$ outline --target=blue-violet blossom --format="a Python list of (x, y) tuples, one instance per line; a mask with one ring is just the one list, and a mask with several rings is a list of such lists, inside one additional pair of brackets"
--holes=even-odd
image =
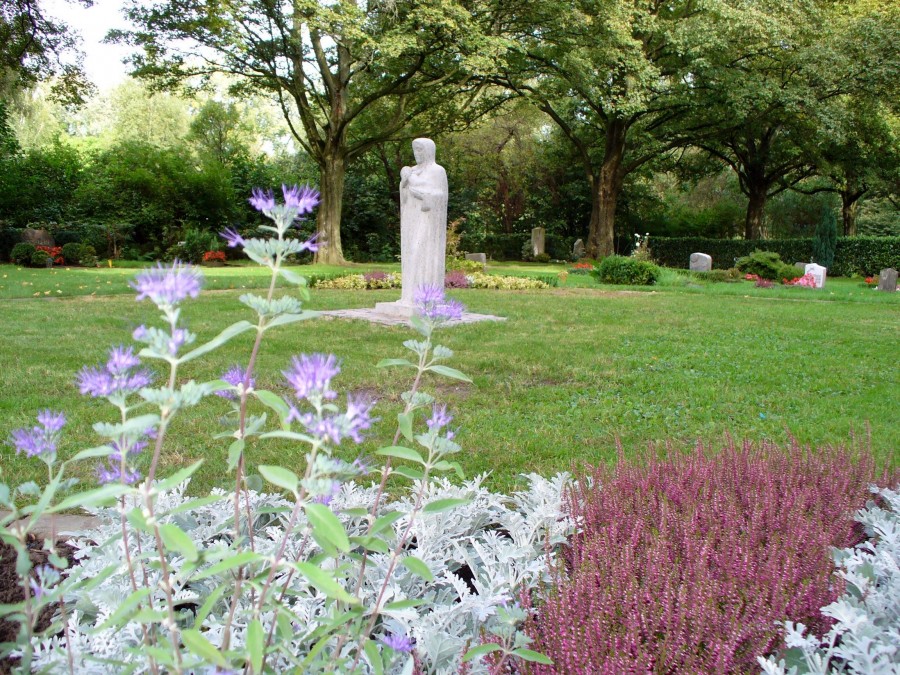
[(202, 275), (199, 270), (191, 265), (175, 260), (171, 266), (158, 265), (144, 270), (137, 275), (131, 285), (138, 293), (137, 297), (138, 301), (148, 298), (160, 307), (176, 305), (188, 297), (194, 298), (198, 297), (203, 281)]
[(387, 646), (397, 652), (408, 653), (412, 651), (416, 642), (406, 635), (396, 634), (391, 634), (381, 638), (381, 641)]
[(44, 456), (56, 453), (60, 432), (66, 422), (64, 414), (45, 409), (39, 412), (37, 419), (39, 426), (35, 426), (30, 429), (24, 428), (17, 429), (12, 432), (11, 443), (16, 449), (17, 454), (24, 453), (27, 457)]
[(121, 346), (111, 349), (109, 358), (105, 366), (90, 368), (85, 365), (76, 378), (81, 394), (96, 397), (107, 397), (114, 394), (129, 394), (137, 391), (149, 385), (152, 381), (152, 374), (147, 370), (133, 370), (140, 365), (140, 360), (133, 354), (133, 348)]
[(337, 393), (329, 389), (331, 379), (340, 372), (340, 366), (336, 357), (332, 354), (315, 353), (310, 355), (304, 354), (292, 358), (291, 369), (282, 372), (289, 384), (294, 388), (297, 398), (301, 399), (320, 396), (326, 399), (334, 399)]
[(436, 286), (426, 285), (417, 290), (414, 295), (414, 302), (417, 312), (425, 319), (437, 324), (460, 319), (464, 311), (464, 306), (459, 301), (445, 298), (443, 288)]

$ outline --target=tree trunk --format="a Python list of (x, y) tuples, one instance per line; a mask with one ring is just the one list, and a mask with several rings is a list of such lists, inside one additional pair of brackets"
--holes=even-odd
[(842, 208), (843, 232), (844, 236), (855, 236), (857, 232), (857, 221), (856, 223), (858, 202), (864, 194), (866, 190), (855, 190), (841, 190)]
[(754, 239), (759, 239), (764, 225), (765, 209), (767, 198), (767, 191), (765, 188), (759, 189), (754, 189), (754, 186), (750, 186), (748, 197), (749, 198), (746, 215), (744, 237), (749, 240)]
[(326, 154), (320, 167), (321, 175), (320, 186), (321, 200), (317, 213), (317, 229), (319, 245), (319, 249), (315, 257), (317, 263), (337, 264), (341, 265), (347, 262), (343, 257), (340, 233), (340, 228), (342, 209), (342, 200), (344, 187), (346, 166), (346, 159), (343, 154), (336, 152)]
[(614, 230), (617, 201), (623, 183), (622, 166), (625, 150), (626, 128), (624, 122), (617, 120), (608, 123), (604, 159), (598, 175), (592, 179), (592, 207), (588, 240), (586, 249), (589, 256), (595, 258), (614, 254)]

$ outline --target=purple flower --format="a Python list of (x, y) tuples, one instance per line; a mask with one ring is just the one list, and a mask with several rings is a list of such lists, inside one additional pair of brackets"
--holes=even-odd
[(319, 250), (320, 242), (317, 241), (319, 234), (318, 232), (311, 236), (308, 240), (300, 245), (300, 249), (297, 253), (307, 250), (313, 253), (317, 252)]
[(140, 365), (140, 361), (133, 353), (132, 348), (116, 347), (110, 350), (110, 356), (105, 366), (90, 368), (86, 366), (80, 371), (77, 377), (77, 381), (81, 394), (96, 397), (106, 397), (116, 393), (127, 394), (135, 392), (149, 385), (152, 381), (152, 374), (146, 370), (133, 370)]
[(458, 301), (444, 298), (444, 289), (436, 286), (424, 286), (416, 291), (414, 295), (414, 302), (419, 315), (437, 325), (446, 322), (460, 319), (464, 311), (463, 305)]
[(340, 492), (341, 488), (341, 484), (338, 480), (333, 480), (325, 492), (316, 496), (313, 500), (313, 502), (328, 506)]
[(432, 417), (427, 420), (427, 426), (431, 431), (436, 433), (449, 424), (453, 419), (446, 409), (446, 405), (439, 405), (435, 403), (433, 406), (433, 410)]
[(381, 638), (381, 641), (388, 647), (397, 652), (408, 653), (412, 651), (415, 646), (415, 641), (406, 635), (396, 634), (391, 634)]
[(319, 192), (312, 188), (308, 184), (302, 187), (296, 185), (290, 186), (282, 185), (282, 189), (286, 207), (292, 209), (296, 209), (299, 214), (310, 213), (319, 204), (320, 198)]
[[(240, 365), (234, 365), (219, 378), (236, 387), (242, 386), (246, 377), (246, 372)], [(219, 390), (214, 393), (221, 397), (232, 400), (236, 400), (237, 396), (234, 391), (226, 390)], [(248, 384), (251, 390), (255, 385), (255, 379), (251, 377)]]
[(264, 190), (260, 188), (252, 188), (252, 197), (248, 200), (252, 207), (264, 214), (273, 210), (275, 207), (274, 193), (270, 190)]
[(202, 274), (190, 264), (185, 264), (175, 260), (170, 267), (161, 264), (146, 269), (137, 275), (131, 286), (138, 291), (137, 301), (147, 298), (159, 306), (174, 305), (189, 297), (196, 298), (199, 294), (202, 284)]
[(297, 398), (301, 399), (313, 396), (321, 396), (327, 399), (332, 399), (336, 397), (336, 393), (329, 389), (331, 379), (340, 372), (340, 367), (335, 355), (315, 353), (310, 355), (303, 354), (292, 359), (291, 369), (282, 372), (289, 384), (294, 387)]
[(374, 406), (374, 402), (364, 397), (348, 396), (347, 407), (345, 415), (346, 422), (345, 435), (357, 443), (361, 443), (363, 439), (361, 432), (368, 430), (371, 426), (374, 420), (370, 415), (371, 411)]
[(35, 426), (30, 429), (24, 428), (17, 429), (12, 432), (10, 442), (16, 449), (17, 454), (24, 454), (28, 457), (43, 456), (52, 454), (56, 452), (59, 439), (59, 433), (66, 422), (64, 414), (45, 409), (39, 412), (37, 419), (40, 426)]
[(168, 342), (167, 347), (169, 354), (173, 356), (177, 354), (180, 347), (190, 340), (190, 334), (186, 329), (180, 328), (175, 328)]
[(225, 239), (228, 247), (244, 246), (246, 242), (242, 236), (233, 228), (227, 228), (219, 234)]
[(126, 466), (123, 471), (121, 462), (110, 461), (107, 465), (99, 464), (96, 471), (97, 479), (100, 484), (117, 483), (132, 484), (140, 479), (140, 473), (136, 470)]

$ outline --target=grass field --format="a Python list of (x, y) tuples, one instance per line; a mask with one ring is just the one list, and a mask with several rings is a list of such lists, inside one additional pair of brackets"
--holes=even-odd
[[(581, 462), (614, 461), (619, 438), (627, 455), (635, 455), (650, 443), (670, 442), (673, 452), (690, 446), (698, 439), (716, 442), (726, 433), (753, 439), (797, 437), (804, 444), (840, 443), (871, 433), (871, 446), (878, 459), (897, 464), (900, 438), (897, 410), (900, 375), (897, 365), (900, 295), (875, 292), (849, 280), (830, 280), (823, 291), (794, 288), (755, 289), (750, 283), (702, 285), (681, 277), (670, 278), (665, 286), (639, 290), (597, 286), (590, 277), (570, 277), (563, 287), (538, 292), (452, 291), (472, 311), (506, 316), (508, 321), (461, 326), (441, 332), (440, 341), (457, 352), (452, 364), (472, 376), (474, 385), (435, 379), (424, 387), (451, 406), (463, 451), (459, 458), (467, 474), (492, 471), (491, 486), (511, 490), (521, 472), (553, 473)], [(18, 426), (31, 425), (38, 408), (64, 409), (70, 418), (62, 456), (97, 443), (90, 424), (115, 418), (109, 405), (79, 396), (72, 382), (81, 366), (100, 363), (110, 346), (128, 342), (133, 327), (156, 318), (150, 303), (136, 303), (128, 287), (134, 269), (32, 270), (0, 265), (0, 323), (4, 327), (0, 359), (0, 440)], [(387, 443), (407, 380), (403, 370), (376, 371), (377, 360), (400, 356), (411, 329), (324, 318), (280, 328), (263, 347), (257, 385), (286, 393), (280, 374), (294, 353), (330, 350), (343, 359), (343, 374), (334, 382), (341, 391), (363, 390), (379, 399), (376, 411), (382, 419), (364, 453)], [(223, 462), (228, 441), (211, 439), (227, 406), (212, 398), (175, 424), (164, 459), (163, 471), (203, 457), (208, 460), (195, 479), (194, 491), (227, 483)], [(205, 269), (209, 292), (184, 306), (183, 315), (202, 342), (233, 321), (253, 317), (235, 300), (243, 289), (263, 286), (267, 277), (252, 267)], [(185, 367), (185, 378), (210, 379), (248, 356), (250, 338), (245, 336)], [(397, 297), (397, 291), (313, 291), (312, 309), (363, 307)], [(264, 440), (249, 447), (249, 462), (300, 466), (305, 449)], [(15, 456), (9, 446), (0, 447), (5, 482), (44, 477), (37, 461)], [(545, 274), (562, 268), (506, 265), (493, 271), (515, 274)], [(358, 455), (359, 448), (346, 448), (347, 457)], [(308, 268), (318, 274), (335, 270)]]

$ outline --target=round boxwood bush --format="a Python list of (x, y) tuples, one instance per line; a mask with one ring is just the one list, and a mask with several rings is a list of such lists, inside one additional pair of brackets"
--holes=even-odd
[(757, 250), (750, 254), (737, 260), (736, 266), (743, 274), (753, 274), (764, 279), (779, 281), (786, 278), (790, 280), (800, 275), (797, 268), (782, 261), (778, 253), (767, 251)]
[(98, 262), (96, 249), (91, 245), (85, 244), (79, 245), (78, 260), (80, 265), (88, 267), (96, 267)]
[(62, 248), (62, 255), (67, 265), (76, 265), (80, 264), (80, 259), (82, 244), (78, 242), (71, 242), (63, 245)]
[(628, 257), (613, 255), (603, 259), (592, 273), (601, 283), (625, 285), (652, 285), (658, 281), (660, 274), (660, 268), (651, 262)]
[(48, 266), (48, 261), (52, 261), (50, 254), (45, 251), (41, 250), (35, 250), (31, 257), (30, 262), (33, 267), (44, 267)]
[(35, 246), (29, 243), (24, 242), (20, 242), (13, 247), (10, 253), (10, 260), (14, 263), (20, 265), (26, 265), (31, 264), (32, 256), (35, 254), (36, 250)]

